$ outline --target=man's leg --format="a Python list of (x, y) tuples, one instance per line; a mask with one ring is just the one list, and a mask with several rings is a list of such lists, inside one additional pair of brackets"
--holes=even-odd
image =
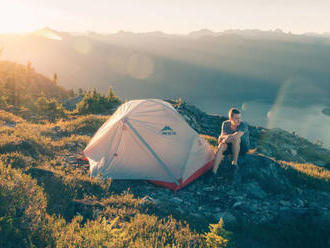
[(240, 150), (240, 145), (241, 141), (240, 137), (236, 136), (234, 136), (227, 139), (227, 142), (232, 144), (233, 161), (232, 163), (235, 164), (239, 163), (238, 162), (238, 157)]
[(224, 157), (223, 153), (227, 148), (227, 144), (221, 143), (220, 143), (218, 147), (218, 149), (215, 156), (213, 167), (213, 173), (216, 174), (218, 169), (219, 165), (223, 159)]

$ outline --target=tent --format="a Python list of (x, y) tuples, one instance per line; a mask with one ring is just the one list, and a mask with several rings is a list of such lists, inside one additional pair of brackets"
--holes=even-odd
[(198, 133), (191, 128), (171, 104), (159, 99), (142, 99), (129, 101), (121, 105), (113, 115), (100, 127), (87, 146), (84, 151), (84, 155), (87, 157), (90, 164), (90, 171), (91, 177), (100, 176), (104, 178), (123, 179), (139, 179), (150, 180), (154, 183), (167, 187), (175, 191), (186, 185), (210, 169), (213, 165), (214, 153), (207, 141), (200, 137)]

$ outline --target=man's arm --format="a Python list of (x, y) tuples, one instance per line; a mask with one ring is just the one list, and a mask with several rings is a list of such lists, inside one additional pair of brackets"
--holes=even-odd
[(218, 138), (218, 144), (223, 143), (225, 142), (222, 140), (225, 140), (227, 135), (226, 130), (225, 132), (226, 128), (225, 123), (225, 122), (222, 123), (221, 132), (221, 133), (219, 137)]
[(240, 138), (248, 131), (247, 126), (245, 123), (242, 123), (242, 125), (240, 125), (239, 130), (232, 134), (226, 134), (224, 125), (222, 128), (222, 132), (218, 139), (218, 143), (225, 143), (228, 138), (238, 136)]
[(248, 126), (243, 122), (242, 122), (239, 128), (240, 129), (231, 135), (236, 136), (238, 136), (240, 139), (248, 130)]
[(231, 137), (239, 136), (239, 138), (244, 135), (244, 132), (240, 131), (238, 131), (232, 134), (225, 134), (225, 133), (220, 136), (219, 135), (218, 142), (219, 143), (225, 143), (226, 140)]

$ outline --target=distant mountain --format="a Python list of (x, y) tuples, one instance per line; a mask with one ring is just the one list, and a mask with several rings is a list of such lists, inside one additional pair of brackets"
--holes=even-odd
[(202, 29), (198, 31), (196, 31), (189, 33), (189, 36), (195, 38), (200, 38), (205, 36), (209, 36), (214, 37), (219, 35), (219, 33), (214, 32), (208, 29)]
[(32, 33), (21, 35), (12, 34), (0, 35), (0, 47), (4, 48), (2, 58), (8, 60), (24, 63), (29, 60), (37, 70), (50, 77), (56, 72), (59, 77), (59, 84), (67, 88), (95, 88), (105, 91), (111, 85), (117, 94), (122, 98), (167, 97), (182, 97), (198, 105), (201, 98), (220, 99), (232, 102), (254, 100), (272, 104), (279, 94), (286, 93), (284, 103), (291, 106), (308, 106), (312, 104), (329, 104), (330, 94), (330, 71), (327, 67), (330, 63), (330, 39), (325, 35), (320, 37), (305, 35), (295, 35), (278, 30), (272, 31), (246, 30), (230, 30), (223, 32), (215, 32), (205, 29), (185, 35), (172, 35), (159, 32), (143, 33), (119, 32), (115, 34), (99, 34), (92, 32), (85, 34), (71, 34), (47, 28)]

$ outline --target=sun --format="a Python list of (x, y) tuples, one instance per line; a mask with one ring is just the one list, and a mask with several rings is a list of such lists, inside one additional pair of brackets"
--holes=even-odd
[(32, 9), (30, 8), (22, 2), (17, 0), (0, 0), (0, 33), (11, 33), (30, 32), (38, 27), (37, 22)]

